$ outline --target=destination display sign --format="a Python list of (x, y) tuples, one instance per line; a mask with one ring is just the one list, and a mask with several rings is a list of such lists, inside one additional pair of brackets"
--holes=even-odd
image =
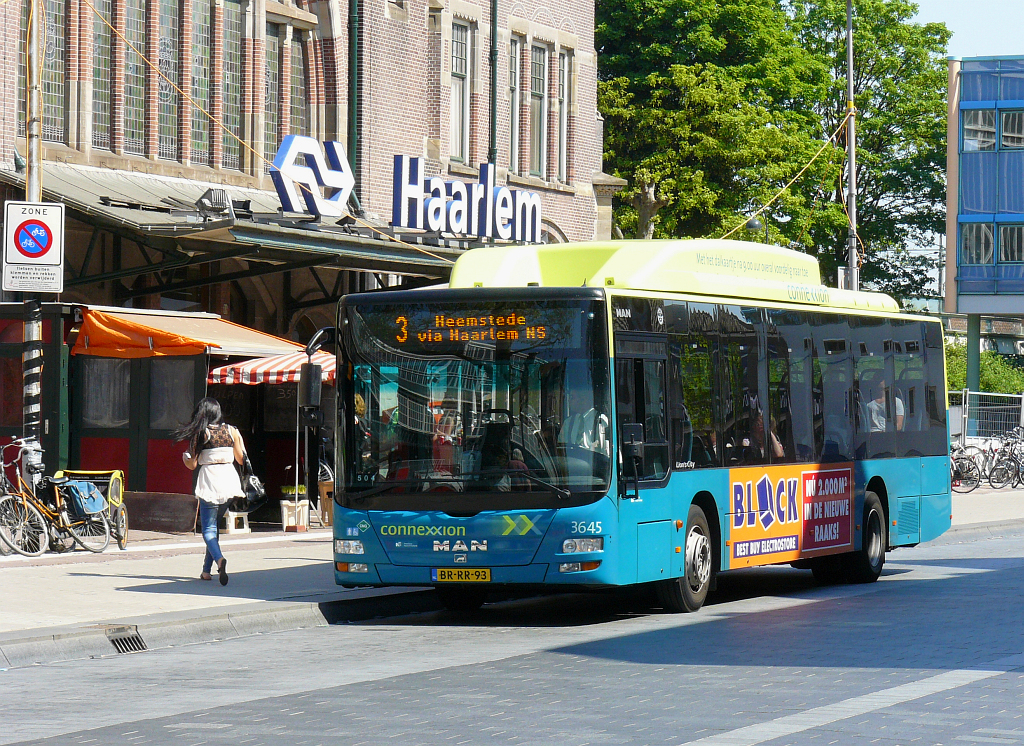
[[(395, 341), (400, 344), (408, 342), (411, 334), (415, 336), (417, 342), (423, 345), (446, 342), (489, 341), (509, 341), (543, 339), (547, 337), (547, 323), (530, 323), (527, 315), (521, 312), (512, 312), (507, 314), (463, 315), (435, 314), (427, 326), (410, 328), (410, 320), (407, 314), (396, 315), (394, 322), (396, 328)], [(423, 320), (414, 317), (417, 322)]]
[(528, 302), (505, 301), (438, 304), (360, 304), (351, 309), (355, 323), (353, 333), (368, 341), (367, 335), (385, 347), (405, 353), (426, 354), (461, 354), (466, 345), (517, 350), (544, 348), (578, 348), (585, 339), (588, 344), (597, 341), (587, 332), (601, 323), (601, 307), (597, 302), (544, 300)]

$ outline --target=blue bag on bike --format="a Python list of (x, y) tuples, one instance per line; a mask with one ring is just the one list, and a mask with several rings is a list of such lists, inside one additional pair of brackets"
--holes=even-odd
[(101, 512), (106, 509), (106, 501), (101, 492), (95, 484), (85, 481), (72, 480), (64, 484), (71, 512), (78, 516), (83, 517)]

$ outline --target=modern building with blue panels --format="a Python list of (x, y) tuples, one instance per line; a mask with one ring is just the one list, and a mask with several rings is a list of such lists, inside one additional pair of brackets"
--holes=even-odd
[(977, 390), (980, 324), (981, 314), (1024, 316), (1024, 56), (1014, 57), (979, 57), (949, 60), (949, 108), (947, 158), (947, 247), (946, 268), (946, 311), (968, 314), (968, 387)]

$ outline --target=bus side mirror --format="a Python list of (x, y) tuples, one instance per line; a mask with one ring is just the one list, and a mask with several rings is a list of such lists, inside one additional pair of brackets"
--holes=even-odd
[(322, 366), (311, 363), (303, 363), (300, 367), (300, 378), (298, 386), (298, 406), (303, 407), (320, 408), (322, 381)]

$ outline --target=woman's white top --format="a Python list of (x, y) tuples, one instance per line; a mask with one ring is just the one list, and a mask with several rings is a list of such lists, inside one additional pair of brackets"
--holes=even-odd
[(234, 465), (234, 447), (217, 447), (201, 451), (198, 458), (199, 470), (195, 491), (197, 497), (211, 504), (223, 504), (235, 497), (243, 497), (244, 493), (238, 473)]

